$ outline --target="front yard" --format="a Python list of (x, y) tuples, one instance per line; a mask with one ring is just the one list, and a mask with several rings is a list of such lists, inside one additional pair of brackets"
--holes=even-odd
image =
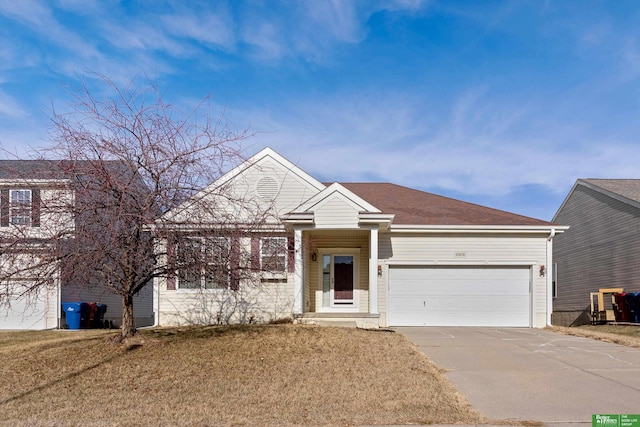
[(0, 425), (101, 425), (197, 426), (208, 425), (356, 425), (434, 423), (453, 423), (474, 424), (486, 422), (451, 386), (440, 371), (422, 355), (402, 336), (393, 332), (291, 325), (236, 327), (202, 327), (147, 330), (125, 344), (113, 345), (109, 331), (64, 331), (0, 333)]
[(570, 335), (578, 336), (605, 341), (636, 348), (640, 348), (640, 326), (626, 325), (607, 324), (605, 325), (584, 325), (577, 327), (562, 327), (554, 326), (548, 329)]

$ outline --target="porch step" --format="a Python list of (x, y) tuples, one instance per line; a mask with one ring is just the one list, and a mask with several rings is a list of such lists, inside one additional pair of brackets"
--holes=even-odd
[(332, 326), (354, 328), (377, 329), (379, 326), (379, 314), (361, 313), (305, 313), (295, 316), (295, 322), (306, 324), (310, 324), (322, 326)]
[(328, 326), (339, 327), (356, 328), (358, 324), (354, 321), (340, 320), (327, 320), (313, 319), (309, 319), (304, 321), (304, 323), (313, 324), (320, 326)]

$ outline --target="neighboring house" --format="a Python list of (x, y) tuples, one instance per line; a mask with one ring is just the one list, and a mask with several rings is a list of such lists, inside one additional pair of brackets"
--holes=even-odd
[[(0, 275), (3, 279), (0, 285), (0, 329), (45, 329), (63, 327), (64, 317), (61, 311), (61, 303), (78, 301), (103, 303), (108, 306), (105, 318), (119, 324), (122, 314), (122, 304), (120, 296), (107, 292), (103, 287), (91, 287), (65, 279), (64, 263), (43, 263), (52, 249), (53, 241), (64, 243), (73, 241), (77, 219), (71, 211), (72, 203), (78, 203), (73, 190), (73, 182), (77, 179), (70, 162), (45, 160), (0, 160)], [(138, 326), (150, 325), (153, 320), (151, 286), (135, 298), (135, 315)], [(34, 285), (42, 282), (42, 286)]]
[(623, 288), (628, 292), (640, 292), (640, 179), (578, 179), (572, 188), (554, 217), (553, 221), (571, 226), (568, 232), (557, 238), (553, 249), (557, 273), (556, 293), (553, 300), (553, 325), (577, 325), (591, 322), (589, 292), (596, 292), (601, 288)]
[[(266, 148), (210, 185), (199, 197), (217, 205), (218, 215), (206, 215), (192, 201), (166, 214), (161, 221), (165, 227), (174, 222), (184, 237), (173, 242), (166, 238), (157, 243), (175, 261), (175, 273), (156, 280), (154, 290), (157, 324), (162, 325), (232, 321), (271, 321), (292, 317), (301, 321), (318, 323), (347, 322), (365, 327), (424, 325), (544, 327), (551, 323), (551, 278), (547, 273), (552, 262), (552, 242), (555, 235), (564, 231), (567, 227), (387, 183), (321, 183), (272, 150)], [(194, 254), (202, 262), (196, 267), (188, 267), (180, 258), (193, 258)], [(237, 235), (235, 229), (246, 227), (252, 233)], [(225, 197), (213, 196), (215, 189), (224, 189)], [(242, 274), (237, 271), (252, 271), (254, 280)], [(251, 221), (252, 216), (260, 216), (264, 221)], [(207, 237), (207, 230), (215, 230), (214, 237)], [(223, 269), (217, 260), (227, 260)]]

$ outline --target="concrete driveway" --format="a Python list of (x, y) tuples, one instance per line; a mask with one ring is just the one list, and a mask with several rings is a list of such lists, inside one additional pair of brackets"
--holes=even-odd
[(622, 346), (535, 329), (512, 328), (399, 327), (394, 329), (415, 343), (422, 352), (439, 367), (448, 370), (446, 376), (478, 411), (490, 418), (538, 421), (549, 423), (591, 423), (592, 414), (640, 414), (640, 350)]

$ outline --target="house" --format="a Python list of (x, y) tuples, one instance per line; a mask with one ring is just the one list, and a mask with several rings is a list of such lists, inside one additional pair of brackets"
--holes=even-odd
[(640, 292), (640, 185), (640, 179), (578, 179), (570, 191), (552, 220), (571, 226), (570, 230), (557, 238), (553, 249), (557, 272), (557, 283), (553, 301), (553, 323), (559, 325), (577, 325), (591, 322), (589, 292), (596, 292), (601, 288), (623, 288), (627, 292)]
[[(552, 242), (566, 227), (389, 183), (322, 183), (271, 149), (267, 148), (229, 172), (179, 208), (168, 212), (158, 222), (158, 227), (174, 228), (183, 238), (161, 238), (157, 245), (175, 270), (154, 282), (156, 323), (163, 326), (193, 323), (216, 323), (228, 321), (276, 321), (281, 318), (293, 318), (300, 322), (354, 324), (364, 327), (408, 326), (415, 325), (545, 327), (551, 323), (551, 276), (546, 273), (552, 262)], [(209, 214), (202, 211), (207, 202), (216, 207)]]
[[(83, 223), (77, 216), (76, 206), (82, 202), (74, 187), (81, 179), (80, 162), (44, 160), (0, 160), (0, 329), (32, 329), (37, 330), (61, 327), (65, 324), (61, 306), (62, 302), (99, 302), (107, 305), (106, 319), (118, 324), (122, 315), (121, 297), (109, 292), (103, 287), (90, 285), (90, 274), (81, 278), (70, 273), (73, 266), (65, 264), (64, 251), (81, 250), (87, 244), (76, 236), (77, 227)], [(137, 324), (141, 326), (151, 324), (153, 320), (151, 286), (135, 297), (134, 307)], [(92, 270), (91, 266), (87, 266), (86, 271)]]

